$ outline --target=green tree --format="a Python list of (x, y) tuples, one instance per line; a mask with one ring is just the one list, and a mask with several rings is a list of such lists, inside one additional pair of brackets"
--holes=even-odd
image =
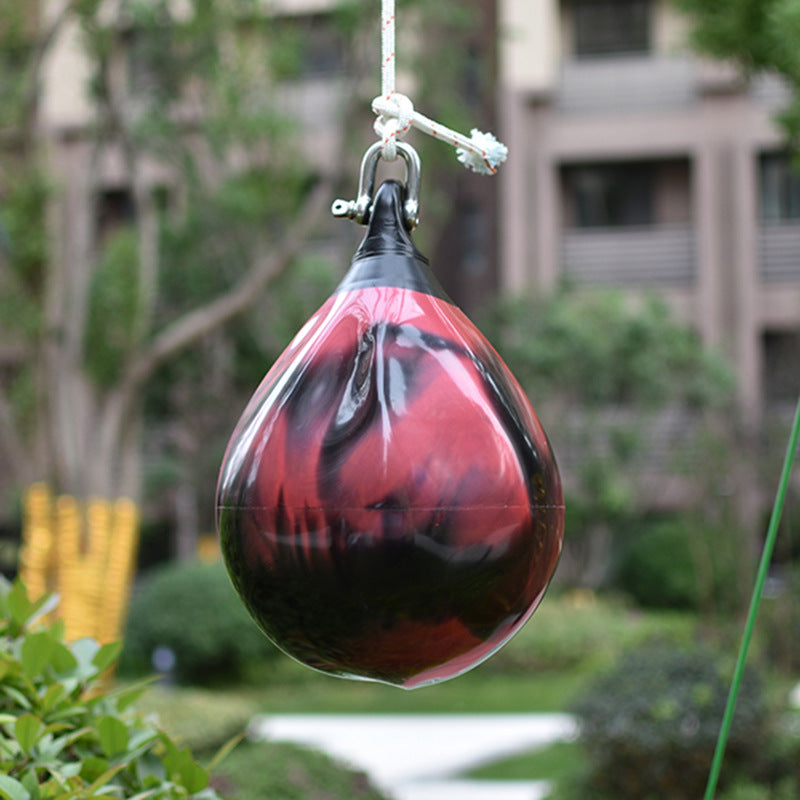
[(794, 0), (675, 0), (678, 7), (689, 16), (692, 22), (691, 42), (699, 51), (715, 58), (736, 63), (748, 77), (758, 72), (772, 72), (784, 78), (790, 89), (790, 100), (778, 118), (785, 131), (787, 140), (795, 152), (800, 146), (800, 52), (796, 44), (800, 38), (800, 5)]
[[(269, 15), (258, 0), (123, 0), (112, 5), (95, 0), (64, 0), (54, 3), (0, 0), (0, 375), (0, 459), (13, 477), (0, 502), (14, 502), (21, 487), (44, 478), (58, 491), (84, 496), (149, 498), (149, 506), (183, 518), (187, 531), (209, 524), (215, 470), (222, 443), (258, 378), (345, 268), (357, 236), (340, 235), (344, 263), (298, 254), (311, 248), (338, 182), (351, 194), (358, 162), (371, 129), (367, 108), (378, 82), (379, 3), (339, 0), (325, 16)], [(443, 40), (465, 36), (476, 27), (465, 4), (449, 12), (433, 0), (408, 0), (403, 9), (410, 26), (429, 19)], [(435, 75), (430, 49), (407, 47), (402, 68)], [(54, 126), (55, 109), (73, 121)], [(447, 54), (448, 76), (460, 63)], [(197, 520), (199, 505), (209, 508), (207, 520)], [(356, 137), (344, 135), (344, 125), (356, 126)], [(338, 235), (345, 223), (330, 220)], [(461, 170), (448, 151), (453, 173)]]
[[(143, 391), (162, 366), (251, 307), (266, 288), (288, 269), (331, 196), (332, 170), (305, 162), (295, 145), (297, 123), (275, 110), (276, 84), (256, 54), (276, 35), (273, 24), (245, 0), (221, 4), (198, 0), (182, 5), (131, 0), (116, 5), (114, 13), (95, 0), (72, 0), (50, 21), (34, 3), (4, 0), (0, 33), (0, 71), (7, 102), (3, 104), (2, 219), (6, 240), (2, 288), (7, 311), (2, 320), (3, 334), (20, 352), (13, 369), (7, 371), (0, 398), (2, 441), (14, 471), (24, 482), (45, 476), (60, 490), (83, 496), (140, 496), (140, 444)], [(71, 151), (55, 141), (48, 125), (48, 94), (61, 89), (50, 65), (57, 58), (88, 78), (78, 101), (87, 107)], [(117, 191), (102, 182), (103, 162), (115, 158)], [(84, 186), (85, 214), (75, 213), (76, 186)], [(179, 256), (193, 264), (178, 288), (174, 276), (182, 267)], [(86, 225), (83, 235), (63, 232), (67, 225)], [(72, 61), (63, 60), (63, 48), (73, 47)]]
[[(636, 300), (618, 292), (561, 290), (545, 298), (506, 298), (493, 305), (484, 329), (527, 392), (553, 443), (565, 483), (568, 538), (559, 573), (571, 580), (599, 587), (608, 577), (614, 550), (651, 510), (669, 501), (671, 477), (680, 473), (680, 461), (690, 458), (710, 415), (730, 400), (731, 377), (722, 360), (705, 351), (695, 334), (672, 319), (666, 306), (654, 297)], [(686, 502), (686, 491), (672, 497)]]

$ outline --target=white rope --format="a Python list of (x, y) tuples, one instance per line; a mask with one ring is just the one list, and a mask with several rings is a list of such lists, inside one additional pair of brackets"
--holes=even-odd
[(506, 160), (509, 150), (491, 134), (472, 129), (470, 138), (444, 126), (415, 111), (410, 98), (396, 91), (396, 33), (395, 0), (382, 0), (382, 94), (373, 100), (372, 109), (378, 115), (375, 124), (375, 129), (382, 142), (382, 157), (389, 162), (397, 158), (396, 142), (412, 127), (456, 147), (458, 160), (468, 168), (482, 174), (495, 174), (498, 166)]

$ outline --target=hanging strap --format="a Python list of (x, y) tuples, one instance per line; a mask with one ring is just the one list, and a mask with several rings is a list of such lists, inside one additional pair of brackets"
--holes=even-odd
[(395, 0), (382, 0), (382, 60), (381, 64), (382, 94), (373, 100), (372, 109), (378, 115), (374, 126), (381, 141), (383, 158), (390, 162), (397, 158), (396, 144), (412, 127), (441, 140), (456, 148), (458, 160), (467, 168), (481, 174), (495, 174), (498, 166), (506, 160), (509, 150), (490, 133), (484, 133), (474, 128), (469, 138), (416, 112), (410, 98), (396, 91), (396, 27)]

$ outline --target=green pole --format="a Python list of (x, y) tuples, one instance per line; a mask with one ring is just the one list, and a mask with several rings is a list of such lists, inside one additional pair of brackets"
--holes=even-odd
[(750, 643), (776, 539), (800, 432), (800, 398), (798, 403), (785, 457), (782, 471), (758, 570), (756, 580), (725, 711), (715, 751), (704, 800), (713, 800), (717, 785)]

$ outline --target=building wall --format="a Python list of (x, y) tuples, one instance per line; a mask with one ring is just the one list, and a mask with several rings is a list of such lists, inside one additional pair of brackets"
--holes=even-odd
[[(509, 24), (525, 19), (501, 61), (501, 133), (512, 152), (501, 182), (501, 287), (509, 291), (548, 291), (565, 276), (578, 283), (659, 292), (686, 322), (696, 328), (706, 343), (722, 349), (735, 363), (739, 404), (744, 420), (757, 426), (766, 414), (764, 383), (775, 384), (765, 371), (772, 363), (790, 363), (766, 333), (800, 331), (800, 218), (766, 224), (761, 220), (759, 175), (762, 153), (781, 150), (781, 134), (772, 121), (783, 94), (774, 80), (746, 86), (733, 71), (693, 58), (684, 44), (687, 25), (664, 0), (653, 0), (648, 52), (576, 56), (572, 13), (575, 0), (543, 0), (532, 4), (514, 0), (500, 0), (500, 16)], [(564, 172), (580, 164), (609, 165), (646, 161), (654, 172), (654, 215), (646, 225), (579, 229)], [(784, 350), (798, 341), (790, 337), (779, 340)], [(525, 18), (525, 5), (536, 10)]]

